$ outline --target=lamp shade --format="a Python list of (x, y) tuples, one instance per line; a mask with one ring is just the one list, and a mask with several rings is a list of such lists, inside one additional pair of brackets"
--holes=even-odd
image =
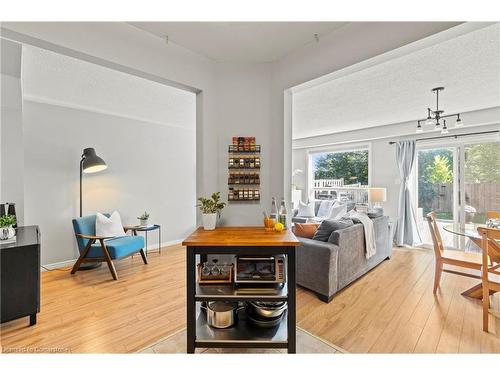
[(370, 202), (385, 202), (386, 200), (386, 188), (370, 188), (368, 193)]
[(103, 159), (98, 156), (97, 155), (94, 148), (85, 148), (83, 152), (82, 159), (82, 168), (83, 172), (88, 173), (93, 173), (101, 171), (107, 168), (107, 166)]

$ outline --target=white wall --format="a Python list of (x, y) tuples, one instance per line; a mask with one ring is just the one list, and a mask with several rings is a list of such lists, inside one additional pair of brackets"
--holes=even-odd
[(1, 86), (1, 129), (0, 133), (1, 137), (0, 158), (1, 162), (0, 187), (0, 203), (10, 202), (16, 204), (16, 212), (18, 224), (22, 225), (24, 221), (24, 196), (23, 191), (24, 183), (23, 170), (24, 166), (23, 145), (22, 108), (22, 91), (20, 75), (21, 69), (21, 45), (13, 42), (0, 39), (1, 47), (1, 74), (0, 78)]
[[(77, 254), (71, 220), (79, 215), (79, 160), (84, 148), (93, 147), (109, 166), (106, 170), (96, 174), (84, 175), (84, 215), (99, 212), (120, 211), (124, 224), (136, 224), (138, 215), (147, 210), (151, 215), (150, 221), (162, 225), (162, 243), (179, 242), (194, 229), (196, 221), (196, 99), (195, 94), (52, 52), (29, 46), (23, 46), (23, 77), (24, 168), (25, 224), (39, 224), (43, 236), (42, 263), (49, 264), (76, 258)], [(157, 232), (151, 232), (149, 246), (157, 243)]]
[[(83, 176), (84, 214), (119, 211), (125, 224), (137, 224), (136, 217), (145, 210), (151, 213), (151, 221), (162, 225), (162, 242), (181, 240), (195, 228), (195, 185), (185, 181), (195, 181), (195, 128), (187, 129), (144, 122), (127, 118), (39, 103), (24, 101), (25, 179), (25, 220), (27, 224), (39, 224), (43, 238), (42, 264), (49, 264), (77, 258), (77, 253), (71, 220), (79, 215), (79, 160), (83, 148), (93, 146), (109, 167), (105, 171)], [(157, 243), (156, 232), (151, 232), (149, 244)]]
[[(218, 163), (220, 167), (218, 175), (218, 185), (223, 196), (226, 201), (228, 190), (227, 184), (228, 172), (227, 164), (228, 158), (227, 147), (232, 141), (232, 136), (256, 136), (256, 142), (262, 146), (260, 175), (261, 183), (261, 203), (245, 202), (230, 202), (223, 212), (221, 224), (232, 225), (258, 225), (262, 223), (262, 210), (270, 210), (271, 194), (270, 188), (271, 160), (274, 154), (275, 147), (270, 138), (271, 129), (270, 114), (270, 91), (271, 69), (270, 64), (217, 64), (217, 114), (219, 118), (217, 132), (218, 143), (211, 148), (218, 156)], [(278, 200), (282, 195), (276, 195)]]

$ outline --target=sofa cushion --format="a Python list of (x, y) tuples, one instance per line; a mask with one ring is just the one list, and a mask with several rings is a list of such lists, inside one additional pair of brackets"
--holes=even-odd
[(347, 213), (347, 204), (342, 204), (338, 202), (335, 202), (335, 203), (331, 208), (329, 216), (329, 219), (337, 220), (339, 219)]
[[(124, 236), (122, 237), (118, 237), (105, 241), (105, 244), (112, 259), (116, 259), (128, 256), (138, 251), (144, 247), (144, 237), (140, 236)], [(87, 257), (91, 258), (104, 256), (101, 246), (99, 242), (92, 244)]]
[(301, 201), (299, 201), (298, 208), (297, 216), (302, 217), (314, 217), (315, 215), (315, 203), (313, 202), (306, 204)]
[(316, 232), (320, 224), (310, 223), (296, 223), (294, 227), (294, 231), (295, 235), (299, 237), (312, 239)]
[(314, 240), (326, 242), (329, 240), (330, 236), (333, 232), (337, 230), (346, 228), (353, 225), (353, 221), (348, 219), (337, 220), (327, 219), (322, 222), (312, 239)]
[(334, 203), (334, 201), (328, 200), (322, 200), (318, 209), (316, 216), (325, 218), (329, 217), (330, 210)]

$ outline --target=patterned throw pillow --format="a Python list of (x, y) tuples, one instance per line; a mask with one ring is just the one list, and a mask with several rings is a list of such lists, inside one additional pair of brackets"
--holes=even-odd
[(296, 236), (304, 238), (307, 238), (312, 239), (316, 232), (319, 226), (319, 224), (306, 223), (295, 223), (295, 229), (294, 231)]

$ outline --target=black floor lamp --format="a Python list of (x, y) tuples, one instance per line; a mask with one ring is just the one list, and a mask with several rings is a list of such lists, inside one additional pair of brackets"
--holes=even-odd
[[(84, 148), (80, 163), (80, 217), (82, 217), (82, 181), (83, 173), (95, 173), (103, 170), (107, 168), (107, 166), (103, 159), (98, 156), (97, 155), (94, 148)], [(96, 268), (102, 265), (102, 263), (87, 263), (80, 266), (79, 270), (86, 270)]]

